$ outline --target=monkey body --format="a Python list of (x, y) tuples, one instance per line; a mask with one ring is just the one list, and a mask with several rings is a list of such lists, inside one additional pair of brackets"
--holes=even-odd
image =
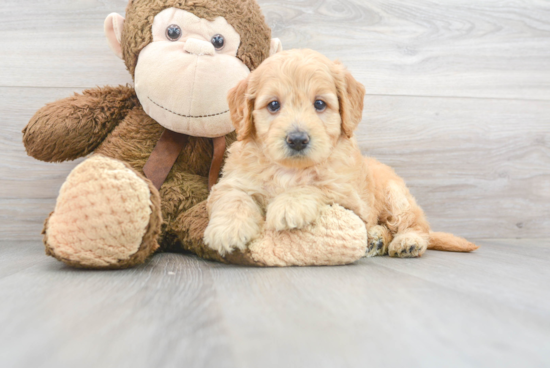
[[(137, 98), (132, 87), (115, 87), (95, 88), (48, 105), (38, 111), (24, 130), (24, 142), (29, 154), (40, 160), (48, 162), (59, 162), (81, 158), (91, 153), (124, 163), (131, 170), (135, 171), (140, 179), (146, 180), (143, 176), (143, 168), (158, 141), (165, 129), (145, 113)], [(162, 214), (162, 221), (154, 232), (157, 236), (158, 246), (144, 247), (139, 257), (129, 262), (117, 262), (108, 266), (100, 264), (83, 264), (55, 252), (46, 240), (47, 253), (73, 266), (95, 268), (118, 268), (129, 267), (146, 259), (157, 249), (175, 251), (189, 250), (199, 254), (206, 258), (224, 262), (225, 260), (216, 253), (203, 249), (201, 226), (195, 226), (195, 233), (189, 229), (191, 224), (197, 225), (196, 212), (203, 208), (191, 209), (208, 198), (207, 182), (213, 148), (211, 139), (198, 137), (189, 137), (188, 143), (180, 154), (165, 183), (158, 193), (151, 187), (151, 191), (160, 198), (160, 206), (154, 209)], [(226, 137), (228, 145), (235, 140), (233, 132)], [(47, 220), (44, 231), (46, 236), (49, 221)]]
[[(206, 225), (207, 219), (203, 218), (204, 224), (197, 225), (197, 212), (201, 212), (205, 209), (200, 204), (207, 199), (209, 194), (208, 187), (208, 176), (212, 159), (213, 147), (212, 140), (207, 138), (189, 136), (188, 140), (159, 192), (161, 200), (161, 211), (163, 221), (159, 238), (159, 245), (161, 250), (172, 251), (180, 251), (184, 250), (199, 253), (205, 258), (225, 262), (224, 258), (214, 251), (210, 252), (204, 245), (202, 241), (203, 234), (202, 227)], [(132, 109), (95, 152), (102, 155), (128, 163), (136, 172), (143, 173), (144, 166), (165, 129), (145, 113), (142, 107), (139, 105)], [(235, 133), (231, 133), (226, 136), (226, 143), (229, 147), (236, 139)]]
[[(125, 86), (96, 88), (47, 105), (38, 111), (23, 131), (23, 141), (29, 155), (45, 162), (62, 162), (88, 157), (70, 173), (60, 191), (55, 209), (45, 221), (43, 233), (46, 253), (73, 267), (97, 269), (121, 269), (141, 264), (157, 251), (190, 251), (206, 259), (236, 264), (263, 266), (314, 265), (352, 263), (364, 255), (367, 241), (366, 232), (354, 214), (342, 208), (328, 208), (320, 223), (298, 233), (265, 233), (245, 250), (221, 255), (204, 244), (203, 235), (209, 220), (206, 208), (210, 170), (213, 165), (214, 148), (223, 136), (228, 146), (235, 140), (234, 128), (230, 118), (227, 97), (229, 89), (272, 54), (282, 50), (279, 40), (271, 38), (271, 32), (255, 0), (129, 0), (125, 19), (117, 14), (108, 15), (105, 30), (110, 47), (125, 63), (135, 82), (135, 87)], [(169, 132), (187, 136), (186, 143), (159, 187), (147, 169), (150, 162), (161, 162), (166, 152), (162, 137)]]
[[(55, 209), (46, 220), (43, 233), (47, 254), (72, 266), (86, 268), (126, 268), (142, 263), (158, 250), (192, 251), (205, 258), (226, 262), (224, 258), (204, 245), (202, 238), (208, 219), (204, 203), (208, 196), (209, 173), (213, 157), (213, 138), (226, 136), (226, 146), (235, 140), (226, 100), (228, 89), (270, 55), (272, 45), (271, 32), (255, 0), (211, 0), (199, 1), (165, 0), (129, 0), (125, 19), (117, 14), (108, 15), (105, 24), (106, 35), (112, 50), (123, 60), (135, 83), (135, 87), (125, 86), (96, 88), (47, 105), (36, 113), (23, 132), (23, 141), (29, 155), (42, 161), (59, 162), (90, 156), (71, 173), (61, 189)], [(157, 189), (143, 172), (145, 166), (167, 128), (187, 136), (186, 142), (161, 187)], [(228, 67), (224, 70), (214, 67), (221, 64)]]

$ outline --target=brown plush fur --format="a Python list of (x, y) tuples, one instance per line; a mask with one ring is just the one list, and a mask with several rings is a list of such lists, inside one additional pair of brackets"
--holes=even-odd
[(135, 0), (127, 7), (126, 22), (122, 37), (122, 46), (124, 58), (129, 72), (134, 75), (139, 52), (152, 41), (151, 27), (154, 16), (163, 10), (172, 7), (188, 11), (201, 18), (212, 20), (219, 16), (224, 17), (235, 29), (241, 37), (241, 45), (236, 56), (253, 71), (269, 56), (271, 40), (271, 30), (267, 25), (258, 4), (254, 1), (248, 0), (160, 0), (153, 1), (147, 0)]
[(173, 229), (177, 236), (182, 239), (185, 250), (194, 253), (202, 258), (223, 263), (236, 264), (240, 265), (261, 267), (266, 265), (255, 260), (248, 249), (241, 251), (236, 251), (223, 256), (217, 251), (205, 246), (202, 238), (205, 230), (209, 222), (209, 218), (206, 206), (206, 201), (202, 202), (180, 216), (174, 223)]
[(62, 100), (47, 105), (37, 112), (23, 131), (23, 141), (29, 155), (37, 159), (48, 162), (59, 162), (76, 159), (87, 155), (94, 151), (97, 147), (130, 111), (140, 104), (133, 88), (128, 86), (95, 88)]
[[(206, 258), (224, 262), (220, 255), (209, 250), (202, 241), (207, 215), (203, 202), (208, 196), (207, 179), (212, 159), (212, 140), (205, 138), (189, 137), (189, 142), (181, 153), (159, 193), (143, 175), (143, 167), (165, 129), (146, 114), (140, 104), (132, 87), (113, 87), (95, 88), (46, 106), (37, 112), (23, 132), (23, 141), (29, 155), (43, 161), (56, 162), (71, 160), (94, 153), (121, 161), (147, 181), (152, 195), (152, 217), (140, 250), (130, 258), (110, 268), (125, 268), (144, 262), (157, 247), (157, 240), (161, 249), (174, 251), (186, 249)], [(271, 32), (255, 0), (154, 0), (136, 0), (128, 4), (126, 23), (124, 27), (122, 43), (125, 61), (133, 77), (139, 52), (152, 41), (151, 25), (156, 14), (166, 8), (174, 7), (189, 11), (208, 20), (223, 15), (241, 36), (242, 42), (237, 55), (250, 69), (256, 68), (270, 53)], [(226, 136), (228, 146), (235, 141), (235, 133)], [(53, 255), (45, 235), (44, 240), (47, 254)], [(74, 267), (86, 267), (86, 265), (76, 264), (60, 259)], [(245, 258), (241, 263), (248, 263)], [(46, 219), (45, 228), (49, 225)]]
[[(223, 254), (245, 249), (248, 242), (259, 237), (261, 227), (279, 231), (303, 228), (318, 220), (321, 207), (335, 203), (351, 210), (361, 218), (369, 231), (369, 236), (376, 239), (376, 244), (370, 245), (369, 255), (388, 255), (396, 257), (419, 257), (425, 252), (431, 238), (429, 225), (424, 214), (400, 177), (389, 167), (371, 158), (363, 158), (353, 133), (362, 119), (365, 88), (339, 63), (334, 63), (318, 53), (310, 50), (294, 50), (277, 54), (268, 60), (230, 92), (229, 104), (240, 141), (232, 146), (224, 171), (224, 177), (214, 189), (208, 202), (211, 219), (205, 234), (206, 244)], [(470, 251), (475, 249), (475, 245), (449, 234), (434, 235), (432, 240), (437, 242), (437, 249)], [(290, 149), (287, 144), (289, 134), (297, 131), (307, 133), (309, 142), (307, 149), (299, 153)], [(324, 101), (328, 107), (322, 111), (316, 111), (313, 104), (318, 100)], [(277, 100), (282, 107), (276, 112), (268, 111), (268, 104)]]

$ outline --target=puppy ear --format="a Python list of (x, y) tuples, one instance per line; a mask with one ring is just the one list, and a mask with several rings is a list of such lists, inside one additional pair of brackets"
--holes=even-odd
[(240, 141), (247, 139), (254, 134), (254, 120), (253, 122), (254, 99), (247, 97), (249, 80), (246, 78), (240, 82), (237, 86), (230, 90), (228, 96), (228, 104), (230, 109), (231, 119), (237, 133), (237, 139)]
[(364, 86), (356, 80), (346, 68), (340, 63), (336, 61), (336, 65), (339, 71), (337, 71), (336, 84), (340, 108), (340, 113), (342, 121), (342, 133), (350, 139), (353, 135), (355, 130), (362, 119), (362, 116), (364, 104), (364, 99), (366, 91)]

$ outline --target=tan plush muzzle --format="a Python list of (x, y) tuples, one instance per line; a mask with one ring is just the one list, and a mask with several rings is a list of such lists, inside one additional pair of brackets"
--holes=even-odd
[[(227, 101), (227, 94), (240, 80), (247, 77), (250, 72), (247, 66), (236, 57), (240, 42), (240, 36), (224, 18), (219, 17), (212, 21), (208, 21), (183, 10), (170, 8), (156, 15), (153, 27), (153, 42), (142, 50), (136, 70), (135, 78), (137, 95), (146, 113), (166, 128), (176, 132), (193, 136), (213, 138), (223, 136), (233, 131)], [(167, 28), (173, 25), (182, 29), (182, 39), (170, 39), (166, 33)], [(211, 41), (215, 35), (221, 35), (224, 41), (223, 47), (216, 49)]]

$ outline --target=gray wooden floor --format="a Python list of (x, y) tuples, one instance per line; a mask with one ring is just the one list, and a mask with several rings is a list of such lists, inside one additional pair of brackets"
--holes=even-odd
[(21, 131), (36, 110), (45, 104), (95, 86), (124, 84), (132, 82), (121, 61), (112, 54), (103, 35), (103, 20), (111, 11), (123, 14), (127, 0), (2, 0), (0, 8), (0, 255), (0, 368), (23, 367), (359, 367), (550, 367), (550, 1), (536, 0), (259, 0), (270, 26), (286, 48), (313, 48), (343, 62), (367, 88), (366, 106), (358, 137), (362, 151), (392, 166), (404, 177), (435, 228), (480, 240), (482, 248), (474, 254), (429, 253), (419, 260), (369, 259), (352, 266), (327, 268), (255, 269), (220, 265), (177, 254), (158, 255), (139, 269), (115, 272), (90, 272), (74, 270), (44, 256), (40, 237), (43, 220), (53, 208), (60, 186), (76, 163), (44, 164), (27, 157), (21, 142)]
[(429, 252), (421, 259), (397, 260), (386, 257), (363, 260), (352, 266), (322, 268), (260, 269), (226, 266), (176, 254), (157, 255), (148, 264), (133, 270), (106, 272), (78, 271), (46, 258), (37, 243), (0, 243), (0, 367), (11, 367), (291, 367), (549, 367), (550, 361), (550, 241), (534, 240), (480, 241), (483, 246), (476, 254)]

